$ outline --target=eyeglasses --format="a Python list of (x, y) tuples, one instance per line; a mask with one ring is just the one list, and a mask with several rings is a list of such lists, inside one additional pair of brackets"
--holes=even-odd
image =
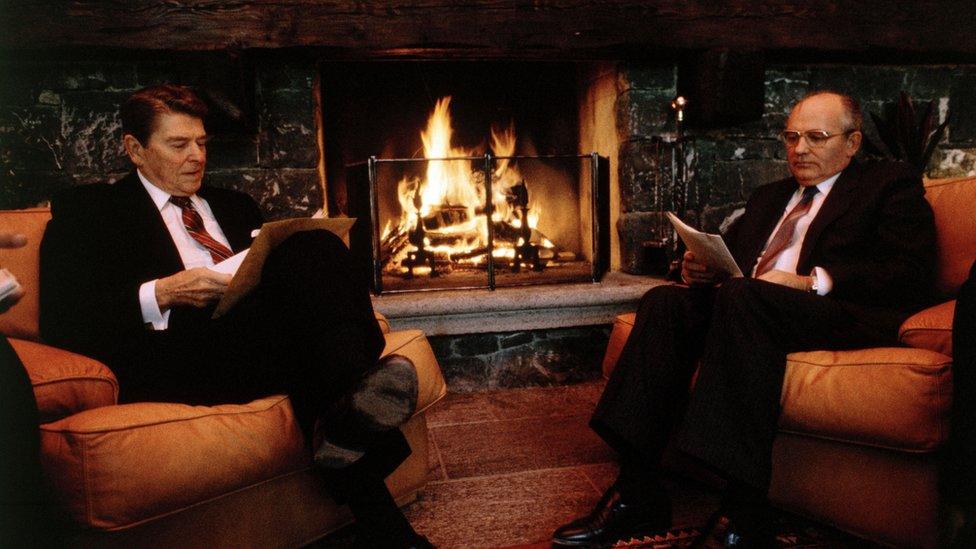
[(801, 132), (797, 131), (786, 130), (780, 133), (779, 138), (789, 147), (794, 147), (798, 144), (801, 137), (804, 137), (809, 147), (814, 148), (819, 148), (825, 146), (828, 140), (834, 137), (841, 136), (846, 136), (857, 131), (852, 129), (839, 133), (832, 134), (824, 130), (809, 130)]

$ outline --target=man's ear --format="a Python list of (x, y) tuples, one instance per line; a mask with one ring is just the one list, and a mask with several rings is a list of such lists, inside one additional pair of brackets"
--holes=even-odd
[(853, 156), (859, 149), (862, 141), (863, 135), (861, 131), (853, 131), (848, 137), (848, 149), (850, 152), (850, 156)]
[(125, 134), (123, 137), (123, 142), (126, 153), (135, 166), (140, 167), (144, 164), (144, 148), (136, 137), (130, 134)]

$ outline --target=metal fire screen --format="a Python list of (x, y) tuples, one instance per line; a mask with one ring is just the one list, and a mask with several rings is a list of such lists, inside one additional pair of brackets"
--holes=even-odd
[[(609, 267), (609, 161), (595, 153), (584, 155), (495, 156), (489, 153), (482, 156), (410, 159), (370, 157), (367, 161), (347, 166), (350, 213), (360, 219), (350, 236), (353, 254), (369, 265), (370, 280), (375, 293), (516, 286), (599, 280)], [(435, 180), (453, 181), (459, 177), (471, 180), (463, 190), (438, 189)]]

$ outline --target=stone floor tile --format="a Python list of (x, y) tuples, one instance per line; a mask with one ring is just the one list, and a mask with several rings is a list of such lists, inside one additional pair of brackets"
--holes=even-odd
[(537, 387), (475, 393), (451, 393), (428, 412), (428, 423), (430, 427), (498, 420), (507, 420), (538, 417), (561, 417), (584, 414), (589, 415), (593, 411), (605, 384), (603, 379), (580, 384), (554, 387)]
[(437, 445), (449, 479), (488, 475), (535, 469), (552, 468), (606, 462), (614, 459), (612, 451), (587, 426), (589, 415), (551, 418), (545, 417), (468, 424), (448, 425), (430, 428), (430, 433)]

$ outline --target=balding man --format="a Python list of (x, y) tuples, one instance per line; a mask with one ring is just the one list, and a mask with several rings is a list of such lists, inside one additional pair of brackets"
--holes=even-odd
[[(901, 163), (859, 163), (853, 160), (862, 140), (860, 108), (854, 99), (834, 92), (816, 92), (794, 105), (782, 135), (792, 177), (757, 188), (748, 201), (745, 210), (723, 237), (745, 277), (732, 278), (697, 261), (691, 252), (684, 254), (681, 273), (685, 285), (655, 287), (642, 298), (633, 329), (589, 425), (619, 453), (620, 476), (591, 513), (557, 529), (552, 540), (558, 546), (597, 546), (659, 533), (671, 526), (671, 501), (657, 479), (661, 453), (674, 430), (679, 449), (719, 471), (729, 482), (723, 508), (729, 520), (722, 541), (738, 547), (769, 546), (773, 541), (766, 498), (771, 476), (771, 449), (776, 432), (787, 353), (815, 349), (845, 349), (896, 345), (898, 327), (911, 312), (925, 305), (935, 263), (935, 228), (918, 172)], [(697, 365), (699, 374), (693, 391), (687, 392)]]

